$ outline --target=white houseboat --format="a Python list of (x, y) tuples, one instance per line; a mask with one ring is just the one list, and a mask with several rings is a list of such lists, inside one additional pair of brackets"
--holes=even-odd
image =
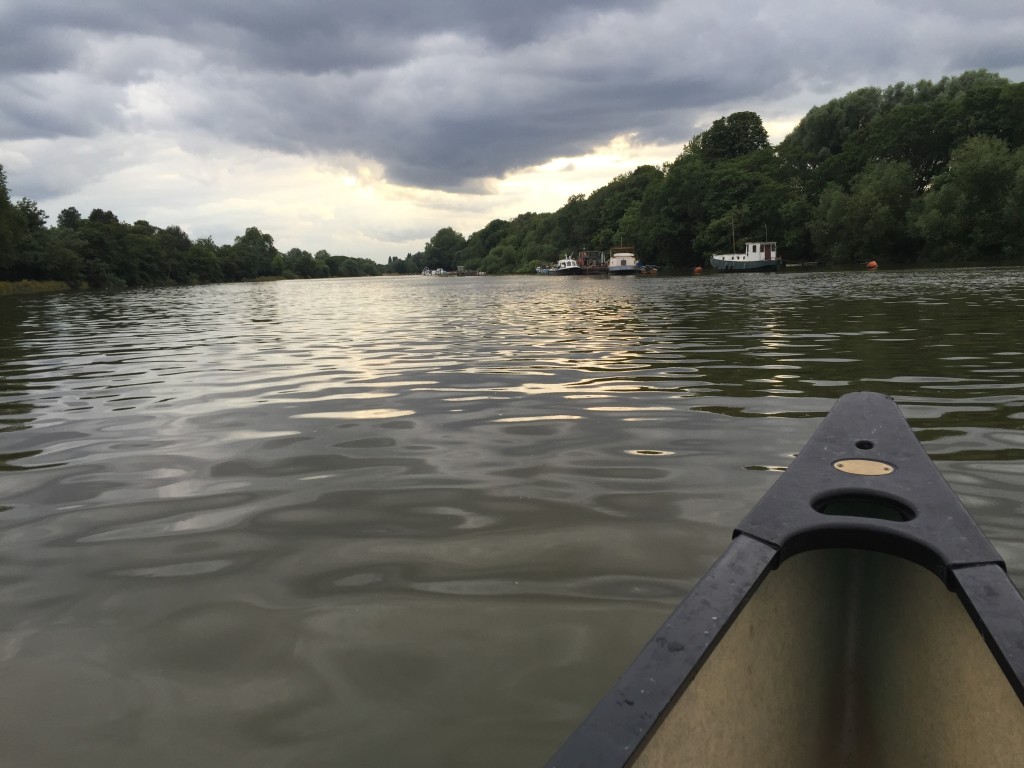
[(724, 254), (714, 254), (711, 258), (711, 264), (717, 271), (777, 271), (782, 265), (782, 260), (778, 253), (777, 243), (773, 241), (763, 241), (759, 242), (746, 242), (744, 253)]
[(617, 247), (612, 248), (608, 260), (608, 273), (610, 276), (619, 275), (628, 275), (637, 274), (641, 272), (642, 267), (631, 247)]

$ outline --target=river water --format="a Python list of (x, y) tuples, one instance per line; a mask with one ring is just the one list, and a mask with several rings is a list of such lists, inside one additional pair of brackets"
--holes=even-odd
[(838, 395), (866, 388), (895, 396), (930, 454), (1006, 560), (1016, 584), (1024, 585), (1024, 269), (983, 270), (701, 276), (697, 278), (411, 277), (282, 282), (0, 299), (0, 722), (4, 763), (21, 766), (540, 766), (728, 543), (732, 527), (786, 467)]

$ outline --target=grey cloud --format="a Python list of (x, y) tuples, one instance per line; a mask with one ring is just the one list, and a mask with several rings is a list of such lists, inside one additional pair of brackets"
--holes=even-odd
[[(42, 40), (81, 35), (142, 35), (168, 38), (201, 46), (210, 58), (253, 69), (278, 69), (308, 73), (365, 68), (403, 60), (411, 40), (447, 32), (484, 40), (496, 49), (506, 49), (535, 39), (554, 23), (572, 13), (590, 14), (616, 8), (643, 9), (656, 0), (520, 0), (514, 4), (503, 0), (385, 0), (381, 2), (321, 0), (179, 0), (175, 3), (116, 0), (38, 0), (0, 9), (0, 38), (11, 50), (22, 40), (26, 49), (35, 48)], [(72, 45), (56, 45), (65, 64)]]
[(479, 181), (560, 156), (581, 153), (622, 133), (636, 133), (641, 140), (672, 143), (688, 139), (698, 121), (739, 109), (769, 112), (775, 104), (821, 95), (803, 109), (865, 84), (884, 86), (899, 79), (935, 78), (983, 66), (1009, 76), (1024, 74), (1024, 27), (1015, 2), (981, 1), (969, 13), (955, 0), (878, 3), (866, 8), (825, 5), (806, 0), (767, 5), (738, 0), (698, 6), (681, 0), (650, 2), (559, 0), (412, 0), (340, 3), (329, 0), (180, 0), (176, 3), (117, 0), (37, 0), (0, 5), (0, 140), (123, 133), (126, 138), (158, 130), (185, 136), (199, 132), (252, 147), (321, 157), (360, 156), (377, 159), (394, 183), (453, 190), (475, 188)]

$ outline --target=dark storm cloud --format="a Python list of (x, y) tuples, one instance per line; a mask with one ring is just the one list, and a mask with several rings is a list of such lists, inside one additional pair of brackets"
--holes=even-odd
[(5, 71), (30, 71), (33, 62), (24, 60), (25, 51), (38, 51), (38, 55), (27, 57), (44, 66), (48, 54), (56, 66), (66, 65), (75, 45), (75, 33), (117, 36), (135, 34), (167, 38), (201, 47), (212, 60), (229, 62), (242, 68), (280, 70), (312, 74), (329, 71), (348, 71), (401, 61), (408, 55), (411, 42), (421, 37), (450, 32), (486, 40), (497, 49), (508, 48), (536, 39), (555, 20), (572, 13), (591, 14), (618, 7), (641, 9), (652, 4), (651, 0), (629, 3), (617, 0), (475, 0), (340, 2), (336, 0), (179, 0), (174, 3), (119, 0), (35, 0), (30, 3), (0, 5), (0, 41), (8, 55), (0, 54)]
[(803, 0), (769, 6), (734, 0), (718, 3), (537, 0), (413, 0), (341, 3), (330, 0), (180, 0), (175, 3), (61, 0), (0, 1), (0, 141), (161, 131), (183, 140), (197, 132), (252, 147), (320, 157), (369, 157), (384, 165), (391, 181), (430, 188), (456, 189), (555, 157), (578, 154), (627, 132), (642, 141), (677, 142), (688, 139), (700, 123), (737, 109), (754, 109), (766, 119), (781, 116), (788, 100), (822, 94), (799, 111), (860, 86), (937, 77), (981, 66), (1018, 78), (1024, 69), (1023, 28), (1017, 2), (886, 2), (846, 7)]

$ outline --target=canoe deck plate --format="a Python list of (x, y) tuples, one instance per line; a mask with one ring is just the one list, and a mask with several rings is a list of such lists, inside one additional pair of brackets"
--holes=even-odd
[(893, 473), (895, 469), (892, 465), (882, 462), (873, 460), (857, 459), (843, 459), (833, 463), (834, 468), (845, 473), (864, 476), (881, 476)]

